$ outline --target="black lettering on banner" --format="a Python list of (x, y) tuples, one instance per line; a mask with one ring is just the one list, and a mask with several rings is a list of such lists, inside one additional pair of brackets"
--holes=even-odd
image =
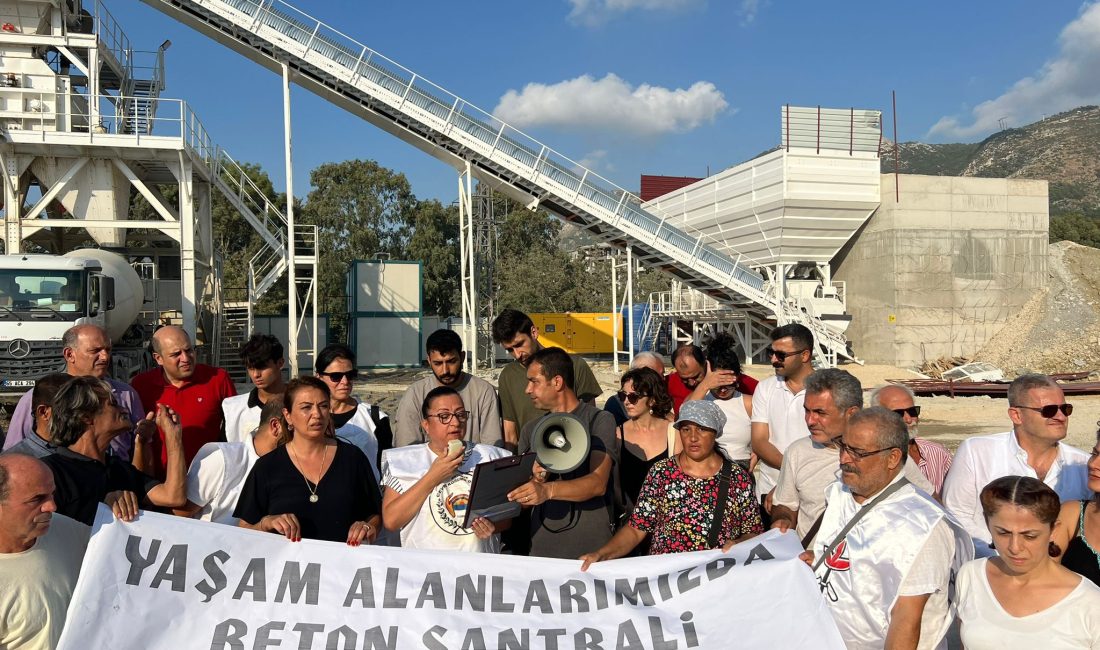
[(650, 650), (676, 650), (678, 645), (676, 641), (666, 641), (664, 637), (664, 632), (661, 618), (657, 616), (649, 616), (648, 619), (651, 641)]
[(157, 589), (163, 582), (167, 581), (171, 583), (171, 590), (180, 593), (185, 592), (187, 556), (187, 545), (172, 545), (167, 553), (163, 562), (150, 583), (150, 588)]
[(357, 647), (358, 635), (353, 629), (346, 625), (337, 628), (328, 633), (326, 644), (326, 650), (353, 650)]
[(375, 601), (373, 589), (372, 573), (370, 567), (364, 567), (357, 570), (353, 577), (350, 587), (343, 603), (343, 607), (349, 607), (356, 601), (360, 601), (362, 608), (375, 608)]
[(616, 640), (616, 650), (646, 650), (636, 629), (632, 620), (629, 619), (619, 624)]
[(283, 571), (276, 593), (275, 602), (283, 603), (287, 591), (290, 591), (290, 602), (297, 605), (304, 591), (306, 595), (306, 604), (313, 605), (318, 605), (321, 565), (317, 563), (308, 563), (304, 571), (300, 571), (300, 564), (296, 561), (289, 561), (284, 564)]
[(683, 623), (683, 629), (686, 643), (688, 648), (698, 647), (699, 642), (695, 627), (691, 621), (693, 617), (693, 613), (689, 611), (685, 611), (680, 617), (680, 619)]
[(243, 638), (247, 633), (248, 629), (246, 624), (242, 621), (238, 619), (228, 619), (218, 624), (215, 628), (212, 640), (210, 646), (210, 650), (244, 650), (244, 645)]
[(567, 636), (567, 630), (563, 628), (554, 628), (552, 629), (541, 629), (535, 635), (544, 639), (545, 650), (559, 650), (559, 646), (558, 639)]
[(447, 633), (447, 629), (438, 625), (432, 627), (423, 634), (422, 639), (426, 650), (449, 650), (447, 646), (441, 642), (440, 638)]
[(397, 587), (400, 574), (400, 570), (394, 566), (387, 569), (384, 597), (383, 600), (383, 608), (404, 609), (407, 605), (409, 599), (397, 597)]
[(491, 601), (491, 611), (494, 613), (511, 613), (515, 611), (516, 605), (513, 603), (508, 603), (503, 599), (504, 593), (504, 578), (501, 576), (492, 576), (491, 581), (492, 600)]
[(468, 600), (472, 611), (485, 612), (486, 594), (485, 596), (486, 579), (486, 575), (476, 575), (477, 582), (475, 587), (473, 579), (469, 573), (456, 578), (455, 597), (455, 610), (462, 610), (464, 607), (464, 601)]
[(463, 639), (461, 650), (482, 650), (488, 647), (485, 642), (483, 631), (479, 628), (473, 628), (468, 630)]
[(636, 579), (632, 586), (629, 578), (620, 578), (615, 580), (615, 605), (622, 605), (624, 601), (636, 606), (640, 604), (651, 608), (655, 603), (650, 587), (648, 578), (642, 577)]
[(526, 629), (520, 629), (518, 638), (516, 635), (516, 630), (512, 629), (505, 629), (498, 633), (497, 646), (500, 650), (530, 650), (530, 630)]
[(539, 613), (546, 615), (554, 613), (547, 589), (543, 580), (535, 580), (529, 583), (528, 589), (522, 609), (522, 613), (530, 613), (533, 609), (538, 608)]
[(660, 593), (662, 601), (666, 601), (672, 599), (673, 595), (670, 583), (671, 577), (669, 573), (664, 573), (657, 577), (658, 592)]
[(249, 562), (233, 595), (233, 600), (240, 600), (246, 592), (252, 595), (252, 602), (266, 602), (267, 598), (266, 585), (266, 558), (253, 558)]
[(691, 567), (680, 572), (680, 573), (677, 579), (677, 589), (681, 595), (701, 585), (701, 578), (690, 576), (691, 572), (695, 567)]
[(364, 637), (363, 650), (397, 650), (398, 630), (397, 626), (390, 626), (385, 634), (380, 626), (375, 626), (364, 631)]
[(569, 580), (562, 583), (559, 588), (560, 606), (561, 613), (573, 613), (575, 604), (577, 613), (587, 613), (589, 610), (589, 604), (583, 596), (586, 589), (586, 584), (579, 580)]
[(593, 589), (596, 599), (596, 608), (598, 611), (607, 609), (609, 607), (607, 586), (604, 580), (596, 579), (593, 582)]
[(757, 544), (751, 550), (748, 557), (743, 564), (747, 565), (756, 560), (771, 560), (775, 559), (773, 554), (762, 544)]
[(447, 606), (440, 572), (429, 572), (425, 577), (418, 597), (415, 606), (418, 609), (423, 608), (426, 602), (430, 602), (435, 609), (447, 609)]
[(714, 581), (725, 575), (736, 566), (736, 559), (728, 557), (721, 557), (706, 564), (706, 572), (708, 581)]
[(252, 647), (253, 650), (265, 650), (271, 647), (278, 647), (282, 645), (282, 638), (271, 638), (272, 632), (284, 630), (287, 624), (282, 621), (270, 621), (257, 629), (255, 642)]
[(602, 644), (603, 636), (599, 630), (586, 627), (574, 634), (574, 645), (577, 650), (603, 650)]
[(323, 624), (298, 623), (292, 629), (299, 634), (299, 650), (308, 650), (312, 648), (314, 636), (319, 634), (323, 634), (325, 627)]
[(141, 536), (129, 535), (125, 547), (125, 556), (130, 564), (126, 584), (132, 586), (138, 586), (144, 570), (154, 563), (159, 553), (161, 541), (157, 539), (151, 540), (148, 555), (144, 556), (140, 554)]
[(226, 588), (227, 584), (226, 576), (220, 566), (230, 559), (229, 554), (221, 549), (206, 556), (203, 561), (203, 567), (209, 579), (196, 584), (195, 589), (204, 596), (203, 603), (209, 603), (213, 596)]

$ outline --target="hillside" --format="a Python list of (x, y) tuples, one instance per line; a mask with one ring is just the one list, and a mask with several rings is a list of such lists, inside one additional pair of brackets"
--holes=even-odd
[[(1042, 179), (1050, 181), (1050, 209), (1052, 216), (1075, 212), (1100, 217), (1100, 106), (1085, 106), (1052, 116), (1031, 124), (998, 132), (977, 144), (930, 144), (906, 141), (899, 146), (900, 169), (901, 173)], [(893, 152), (883, 154), (882, 168), (885, 173), (894, 171)]]

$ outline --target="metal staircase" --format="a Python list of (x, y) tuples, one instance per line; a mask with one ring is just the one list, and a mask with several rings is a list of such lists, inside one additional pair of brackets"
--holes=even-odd
[(719, 251), (705, 236), (684, 232), (641, 208), (639, 198), (402, 66), (280, 0), (143, 0), (144, 2), (272, 70), (279, 71), (284, 63), (294, 72), (294, 82), (460, 170), (470, 168), (478, 180), (527, 203), (530, 208), (541, 206), (616, 247), (630, 246), (645, 264), (664, 270), (682, 282), (728, 305), (750, 310), (778, 323), (800, 322), (810, 328), (819, 344), (818, 357), (826, 362), (850, 356), (845, 337), (771, 292), (758, 272)]

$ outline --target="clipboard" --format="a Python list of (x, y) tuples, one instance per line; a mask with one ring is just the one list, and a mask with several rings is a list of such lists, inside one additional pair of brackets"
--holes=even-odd
[(477, 464), (474, 470), (469, 500), (462, 528), (468, 528), (477, 517), (484, 517), (494, 522), (518, 516), (522, 509), (520, 505), (507, 499), (508, 493), (532, 479), (533, 468), (536, 456), (532, 451), (521, 455), (513, 455)]

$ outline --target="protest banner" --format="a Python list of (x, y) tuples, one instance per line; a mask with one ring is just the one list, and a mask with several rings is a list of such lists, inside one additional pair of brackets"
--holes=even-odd
[(573, 650), (676, 650), (692, 648), (844, 648), (810, 569), (796, 557), (801, 549), (795, 536), (774, 531), (734, 547), (729, 553), (711, 551), (625, 559), (594, 564), (586, 573), (578, 561), (345, 545), (309, 540), (293, 543), (273, 534), (148, 513), (129, 523), (116, 520), (101, 506), (59, 647), (63, 650), (156, 648), (228, 650), (295, 649), (357, 650), (423, 648), (431, 650), (520, 649)]

